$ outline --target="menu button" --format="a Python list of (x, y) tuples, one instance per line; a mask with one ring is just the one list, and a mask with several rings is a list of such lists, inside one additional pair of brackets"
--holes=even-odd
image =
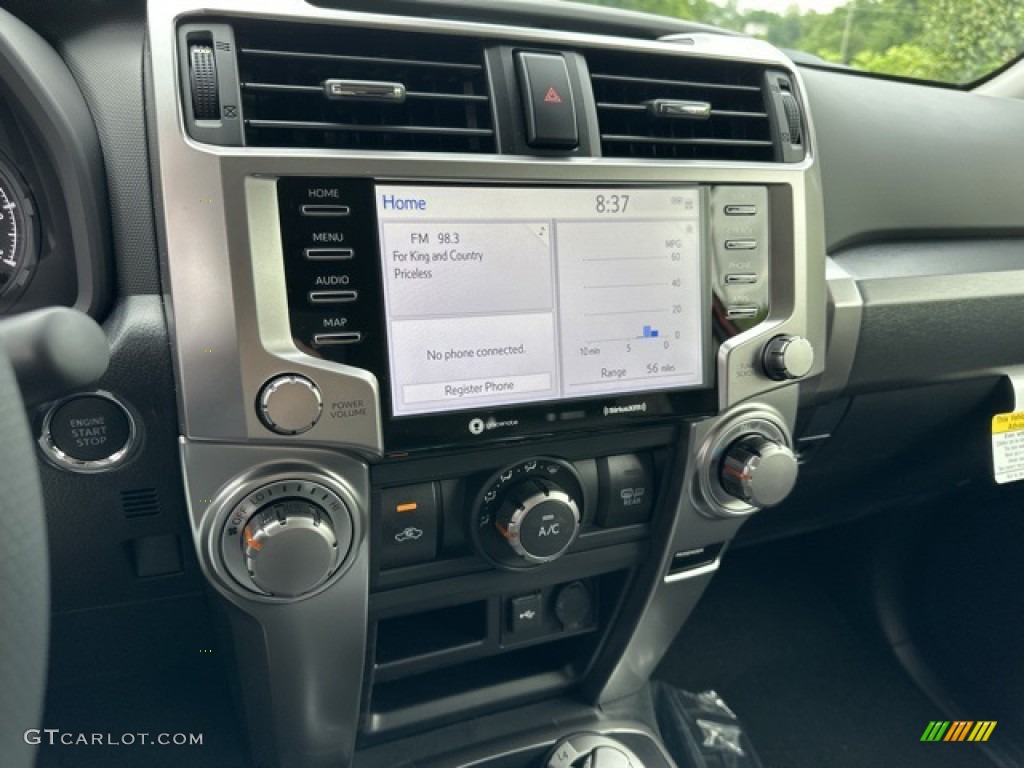
[(304, 255), (307, 260), (316, 261), (335, 261), (352, 259), (354, 255), (353, 248), (305, 248)]

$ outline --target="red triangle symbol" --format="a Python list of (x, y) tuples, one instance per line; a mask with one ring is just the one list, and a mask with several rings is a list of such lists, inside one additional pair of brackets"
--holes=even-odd
[(549, 103), (562, 103), (562, 99), (558, 92), (554, 88), (553, 86), (550, 86), (547, 91), (544, 98), (544, 102)]

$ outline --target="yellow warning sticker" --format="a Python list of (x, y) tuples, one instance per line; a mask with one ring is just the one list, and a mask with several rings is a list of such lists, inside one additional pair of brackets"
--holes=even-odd
[(1003, 484), (1024, 479), (1024, 411), (1015, 412), (995, 415), (992, 420), (992, 445), (994, 476), (996, 483)]

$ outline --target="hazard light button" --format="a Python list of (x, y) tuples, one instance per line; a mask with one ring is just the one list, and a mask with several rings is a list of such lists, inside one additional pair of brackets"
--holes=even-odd
[(521, 85), (528, 145), (535, 148), (570, 149), (577, 147), (579, 141), (575, 103), (566, 61), (562, 55), (518, 51), (516, 55), (518, 72)]

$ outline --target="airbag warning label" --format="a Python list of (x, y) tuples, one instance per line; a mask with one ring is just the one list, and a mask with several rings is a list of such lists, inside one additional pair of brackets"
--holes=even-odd
[(1003, 484), (1024, 479), (1024, 411), (1015, 412), (995, 415), (992, 420), (992, 445), (994, 476), (996, 483)]

